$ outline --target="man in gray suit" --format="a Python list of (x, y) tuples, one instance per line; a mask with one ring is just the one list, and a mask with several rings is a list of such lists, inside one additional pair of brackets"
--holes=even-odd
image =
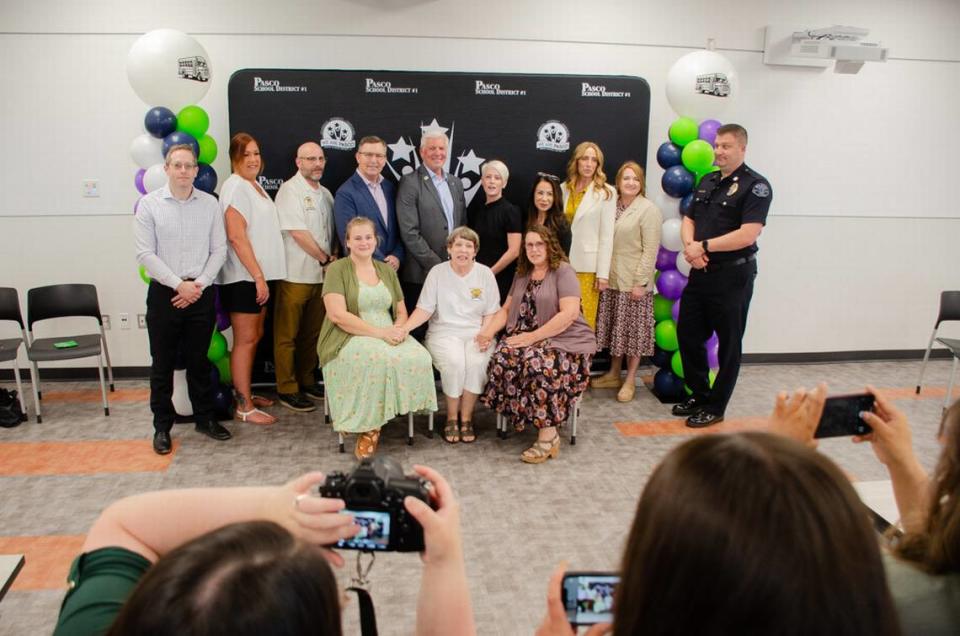
[(433, 266), (448, 259), (446, 241), (453, 229), (466, 224), (466, 203), (463, 189), (459, 180), (444, 170), (448, 149), (448, 139), (444, 131), (435, 130), (425, 132), (421, 138), (420, 149), (421, 165), (417, 170), (404, 176), (399, 183), (396, 208), (401, 238), (407, 252), (400, 273), (400, 277), (408, 313), (414, 310), (427, 274)]

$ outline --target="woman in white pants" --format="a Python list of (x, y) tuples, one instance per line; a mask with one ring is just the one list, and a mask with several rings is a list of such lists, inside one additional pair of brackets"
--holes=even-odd
[(472, 423), (472, 415), (478, 397), (486, 382), (486, 369), (494, 347), (478, 345), (476, 337), (481, 328), (488, 323), (499, 309), (500, 301), (496, 278), (490, 267), (474, 262), (479, 246), (479, 236), (468, 227), (458, 227), (448, 236), (447, 247), (450, 260), (434, 266), (428, 274), (416, 307), (403, 327), (408, 333), (430, 320), (425, 344), (440, 375), (447, 408), (447, 421), (443, 431), (443, 438), (450, 443), (475, 441), (476, 436)]

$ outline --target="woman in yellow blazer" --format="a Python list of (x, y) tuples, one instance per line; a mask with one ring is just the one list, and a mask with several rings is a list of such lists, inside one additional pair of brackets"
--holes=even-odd
[[(616, 399), (622, 402), (629, 402), (635, 397), (636, 373), (641, 356), (654, 354), (654, 327), (653, 298), (655, 265), (661, 237), (662, 215), (659, 209), (645, 197), (644, 171), (636, 162), (628, 161), (617, 171), (616, 180), (618, 195), (615, 216), (615, 228), (609, 277), (609, 286), (600, 296), (597, 326), (598, 347), (609, 347), (612, 359), (610, 372), (592, 381), (594, 388), (620, 388)], [(627, 374), (621, 387), (620, 374), (624, 354), (627, 358)]]
[(564, 211), (571, 228), (572, 240), (569, 256), (570, 263), (576, 272), (581, 286), (581, 299), (584, 317), (590, 326), (595, 329), (599, 297), (600, 292), (607, 288), (614, 231), (616, 195), (614, 188), (607, 184), (603, 166), (603, 154), (596, 142), (584, 141), (576, 147), (567, 165), (567, 180), (561, 187), (564, 204)]

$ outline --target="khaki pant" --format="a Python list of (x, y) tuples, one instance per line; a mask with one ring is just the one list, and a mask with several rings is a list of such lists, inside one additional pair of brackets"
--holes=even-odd
[(325, 312), (322, 296), (322, 284), (309, 284), (278, 281), (275, 292), (275, 307), (273, 327), (274, 345), (274, 359), (278, 393), (297, 393), (300, 386), (312, 386), (315, 382), (314, 371), (318, 364), (317, 343)]

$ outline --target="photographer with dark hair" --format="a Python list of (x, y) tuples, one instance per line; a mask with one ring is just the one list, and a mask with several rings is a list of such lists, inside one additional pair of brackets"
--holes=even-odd
[[(594, 625), (589, 633), (655, 634), (899, 634), (896, 614), (885, 580), (879, 546), (873, 529), (852, 486), (830, 460), (786, 438), (765, 433), (699, 436), (677, 447), (656, 468), (642, 494), (622, 558), (621, 579), (615, 594), (612, 625)], [(561, 584), (566, 564), (561, 564), (549, 582), (547, 615), (536, 634), (574, 634), (561, 601)]]
[[(183, 635), (341, 634), (339, 596), (330, 565), (343, 566), (341, 555), (322, 547), (356, 535), (359, 529), (350, 514), (343, 514), (344, 500), (311, 496), (325, 474), (313, 471), (280, 486), (169, 490), (129, 496), (109, 506), (93, 525), (70, 571), (68, 592), (61, 608), (55, 635), (150, 633)], [(474, 625), (462, 553), (458, 504), (447, 481), (430, 467), (414, 466), (415, 475), (432, 483), (433, 507), (412, 496), (402, 501), (406, 511), (423, 527), (423, 571), (417, 611), (417, 634), (474, 634)]]

